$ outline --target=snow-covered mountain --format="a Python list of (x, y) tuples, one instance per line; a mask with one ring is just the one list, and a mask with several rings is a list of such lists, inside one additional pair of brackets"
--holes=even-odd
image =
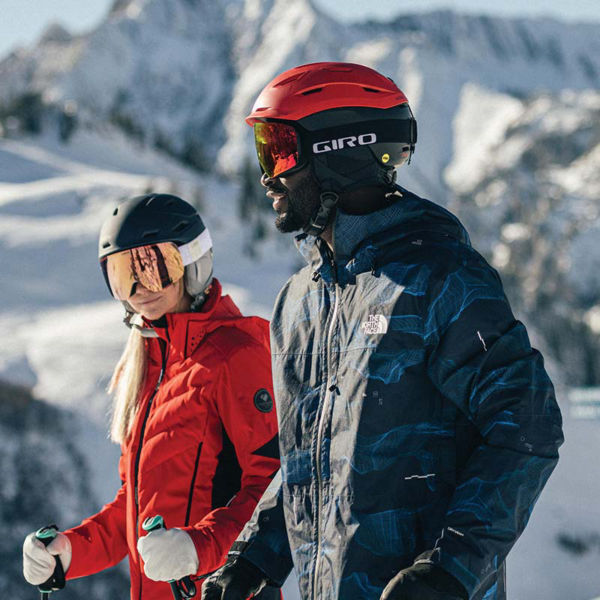
[(567, 24), (553, 20), (507, 19), (459, 15), (448, 11), (402, 16), (391, 22), (344, 25), (323, 14), (308, 0), (117, 0), (107, 19), (89, 35), (73, 37), (53, 26), (34, 48), (14, 52), (0, 63), (0, 104), (8, 106), (29, 93), (39, 93), (44, 104), (59, 107), (77, 105), (80, 121), (98, 126), (113, 122), (151, 146), (165, 148), (195, 165), (214, 167), (217, 152), (219, 167), (227, 172), (239, 171), (243, 155), (251, 154), (251, 141), (243, 119), (263, 85), (281, 70), (303, 63), (324, 60), (344, 60), (368, 64), (391, 76), (407, 94), (419, 122), (420, 139), (410, 181), (417, 190), (439, 200), (444, 200), (443, 168), (450, 160), (453, 146), (452, 124), (464, 84), (474, 80), (488, 89), (524, 96), (532, 91), (593, 88), (600, 84), (600, 25)]
[(43, 104), (61, 109), (66, 105), (76, 105), (80, 120), (97, 126), (112, 122), (145, 143), (166, 149), (199, 166), (205, 161), (203, 145), (213, 148), (223, 142), (221, 122), (235, 75), (231, 62), (231, 33), (226, 12), (233, 4), (223, 0), (207, 2), (198, 0), (116, 2), (105, 22), (88, 35), (72, 38), (63, 30), (52, 26), (35, 48), (12, 54), (2, 63), (3, 101), (9, 103), (19, 99), (25, 93), (40, 93)]
[[(509, 597), (513, 600), (588, 600), (600, 592), (600, 575), (596, 568), (600, 545), (579, 543), (600, 536), (599, 479), (589, 472), (589, 457), (597, 448), (598, 422), (571, 420), (566, 396), (570, 386), (598, 385), (600, 377), (600, 178), (600, 25), (572, 25), (556, 21), (465, 16), (446, 11), (400, 17), (390, 23), (340, 24), (305, 0), (116, 0), (106, 20), (91, 33), (74, 37), (57, 25), (49, 29), (35, 47), (20, 50), (0, 61), (0, 243), (0, 323), (10, 342), (0, 346), (0, 379), (33, 390), (33, 407), (47, 406), (59, 424), (55, 451), (64, 468), (82, 476), (84, 483), (48, 468), (49, 479), (63, 482), (67, 503), (63, 509), (53, 499), (45, 512), (18, 502), (42, 467), (15, 481), (17, 439), (37, 434), (51, 450), (53, 432), (35, 428), (36, 417), (26, 422), (23, 405), (1, 399), (0, 477), (17, 483), (0, 491), (2, 528), (11, 525), (11, 544), (52, 517), (69, 527), (110, 499), (118, 485), (116, 466), (118, 450), (106, 440), (108, 402), (104, 389), (127, 333), (121, 322), (121, 307), (108, 296), (96, 262), (97, 235), (101, 222), (119, 200), (148, 190), (176, 192), (197, 204), (215, 239), (216, 272), (244, 311), (268, 317), (277, 290), (300, 262), (289, 237), (273, 233), (271, 214), (253, 209), (247, 197), (256, 195), (247, 182), (258, 177), (258, 168), (245, 173), (241, 185), (232, 174), (254, 164), (251, 135), (243, 120), (260, 88), (278, 72), (303, 62), (335, 60), (361, 61), (393, 77), (408, 96), (419, 121), (419, 141), (413, 163), (398, 173), (401, 184), (453, 209), (467, 225), (474, 243), (500, 272), (515, 312), (527, 325), (535, 345), (543, 350), (565, 415), (566, 441), (559, 466), (537, 506), (528, 529), (509, 558)], [(29, 586), (2, 588), (18, 576), (19, 548), (4, 546), (3, 555), (10, 564), (10, 578), (0, 579), (0, 589), (19, 599), (32, 596)], [(92, 578), (99, 598), (105, 584)], [(34, 444), (29, 461), (38, 461)], [(14, 425), (3, 416), (15, 412)]]
[(600, 178), (600, 94), (597, 90), (580, 92), (569, 90), (556, 95), (544, 93), (523, 100), (496, 93), (472, 84), (464, 88), (454, 122), (455, 134), (453, 159), (445, 172), (446, 180), (455, 193), (450, 206), (473, 233), (476, 246), (490, 258), (493, 265), (501, 272), (513, 306), (537, 332), (539, 341), (564, 372), (564, 383), (579, 386), (600, 386), (600, 378)]
[(244, 23), (253, 24), (261, 33), (254, 38), (249, 34), (240, 40), (242, 60), (237, 63), (238, 78), (225, 122), (227, 140), (220, 154), (220, 167), (227, 168), (230, 156), (238, 155), (248, 148), (248, 136), (243, 119), (263, 85), (279, 72), (298, 64), (323, 60), (342, 60), (369, 65), (392, 77), (407, 95), (419, 123), (419, 142), (409, 179), (412, 187), (435, 200), (444, 201), (443, 167), (451, 160), (453, 144), (452, 124), (464, 84), (474, 80), (488, 89), (524, 96), (536, 90), (548, 90), (596, 88), (600, 82), (600, 25), (573, 25), (552, 21), (465, 16), (446, 11), (400, 17), (392, 22), (343, 25), (320, 14), (308, 0), (276, 0), (268, 2), (247, 2)]

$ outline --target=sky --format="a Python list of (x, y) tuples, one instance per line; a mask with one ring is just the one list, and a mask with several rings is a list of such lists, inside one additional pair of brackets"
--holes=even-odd
[[(401, 13), (446, 8), (451, 8), (458, 11), (478, 14), (482, 13), (509, 16), (549, 16), (572, 21), (591, 21), (600, 22), (600, 0), (501, 0), (409, 0), (378, 0), (374, 2), (363, 0), (313, 0), (322, 10), (344, 21), (357, 21), (369, 19), (387, 20)], [(50, 23), (59, 22), (76, 34), (96, 26), (107, 13), (113, 0), (0, 0), (0, 58), (18, 46), (32, 44)]]

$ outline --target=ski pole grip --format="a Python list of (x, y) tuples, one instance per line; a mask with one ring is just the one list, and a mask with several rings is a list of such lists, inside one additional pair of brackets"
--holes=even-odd
[(142, 528), (148, 532), (157, 530), (163, 528), (167, 529), (163, 517), (159, 515), (155, 516), (146, 518), (143, 523)]
[[(196, 594), (196, 586), (188, 575), (180, 580), (176, 581), (175, 580), (169, 581), (173, 595), (174, 600), (185, 600), (194, 597)], [(163, 517), (159, 515), (155, 515), (154, 517), (149, 517), (144, 520), (142, 527), (145, 531), (149, 532), (164, 528), (166, 529), (166, 525)]]
[[(52, 592), (65, 588), (65, 575), (62, 563), (58, 555), (55, 556), (56, 565), (52, 576), (45, 582), (38, 586), (38, 590), (43, 594), (49, 595)], [(58, 533), (58, 527), (54, 523), (53, 525), (49, 525), (38, 530), (35, 535), (37, 539), (41, 541), (46, 547), (54, 540)]]

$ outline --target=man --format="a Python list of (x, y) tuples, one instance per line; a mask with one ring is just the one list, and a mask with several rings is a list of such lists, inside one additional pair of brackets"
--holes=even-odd
[(230, 551), (227, 564), (204, 583), (203, 600), (241, 600), (267, 583), (281, 585), (294, 567), (303, 600), (415, 600), (505, 600), (505, 557), (525, 526), (535, 502), (556, 463), (562, 438), (560, 413), (540, 354), (531, 348), (524, 326), (513, 317), (498, 275), (471, 246), (466, 232), (453, 214), (395, 185), (395, 168), (408, 161), (416, 143), (416, 124), (405, 96), (391, 80), (364, 66), (344, 63), (316, 63), (289, 70), (266, 85), (247, 120), (253, 126), (264, 186), (277, 214), (276, 226), (281, 232), (304, 230), (295, 240), (309, 265), (291, 277), (278, 296), (271, 325), (273, 372), (280, 433), (281, 471), (261, 500), (253, 516)]

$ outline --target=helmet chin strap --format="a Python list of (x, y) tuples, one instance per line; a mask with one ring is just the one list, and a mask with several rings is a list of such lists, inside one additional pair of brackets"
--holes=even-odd
[(158, 333), (152, 328), (147, 326), (140, 315), (130, 310), (131, 308), (127, 302), (123, 302), (126, 310), (126, 314), (123, 321), (129, 329), (136, 329), (143, 337), (152, 338), (158, 337)]
[(302, 229), (309, 235), (318, 236), (322, 234), (331, 221), (339, 200), (339, 195), (333, 191), (322, 191), (320, 195), (320, 201), (308, 224)]
[(350, 175), (341, 175), (328, 165), (324, 158), (311, 160), (311, 168), (320, 190), (320, 200), (319, 204), (313, 213), (308, 223), (303, 229), (307, 235), (320, 236), (332, 220), (339, 202), (340, 193), (359, 189), (370, 186), (380, 186), (386, 188), (386, 195), (394, 192), (397, 173), (395, 168), (378, 166), (373, 156), (371, 169), (358, 180), (353, 181)]

